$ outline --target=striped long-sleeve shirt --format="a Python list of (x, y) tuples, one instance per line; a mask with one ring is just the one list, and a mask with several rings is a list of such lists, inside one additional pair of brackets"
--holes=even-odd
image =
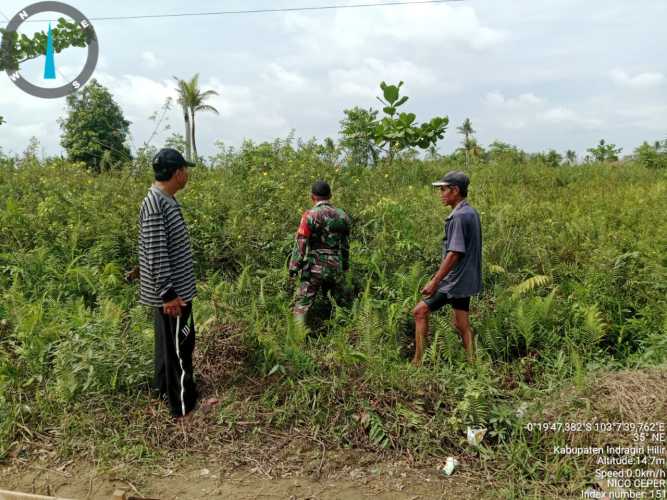
[(148, 306), (161, 307), (164, 303), (179, 297), (188, 303), (196, 294), (196, 286), (193, 268), (193, 262), (189, 234), (178, 203), (174, 198), (157, 187), (152, 186), (144, 200), (140, 209), (139, 222), (140, 303)]

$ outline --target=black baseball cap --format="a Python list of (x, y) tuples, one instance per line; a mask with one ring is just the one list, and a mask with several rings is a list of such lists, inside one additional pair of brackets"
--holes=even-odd
[(467, 192), (470, 181), (469, 177), (465, 173), (461, 171), (451, 171), (446, 174), (438, 181), (432, 183), (432, 185), (436, 187), (445, 186), (456, 186), (460, 188), (461, 192)]
[(191, 167), (196, 164), (187, 161), (180, 152), (172, 148), (163, 148), (154, 156), (152, 164), (153, 168), (156, 173), (170, 173), (182, 167)]
[(327, 198), (331, 197), (331, 189), (328, 183), (322, 180), (317, 180), (313, 185), (311, 191), (312, 194), (318, 197)]

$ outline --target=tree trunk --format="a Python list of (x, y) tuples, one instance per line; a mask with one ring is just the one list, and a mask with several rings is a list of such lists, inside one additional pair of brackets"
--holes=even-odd
[(388, 154), (389, 165), (391, 166), (393, 163), (395, 152), (395, 148), (393, 144), (394, 143), (390, 143), (389, 148), (389, 156)]
[(193, 109), (191, 117), (192, 137), (193, 158), (195, 163), (198, 161), (198, 154), (196, 144), (195, 123), (195, 114)]
[(190, 120), (189, 113), (187, 107), (183, 106), (183, 110), (185, 126), (185, 138), (186, 148), (185, 155), (187, 161), (191, 161), (191, 133)]
[(464, 132), (465, 142), (465, 166), (467, 170), (469, 163), (469, 151), (470, 145), (469, 138), (469, 134), (466, 130), (466, 132)]

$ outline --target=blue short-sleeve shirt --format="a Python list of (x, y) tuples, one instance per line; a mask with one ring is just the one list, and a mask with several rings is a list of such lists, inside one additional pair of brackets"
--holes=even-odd
[(481, 269), (482, 259), (482, 241), (481, 224), (478, 212), (468, 204), (466, 200), (462, 200), (445, 220), (445, 234), (442, 251), (443, 258), (451, 251), (462, 254), (460, 259), (449, 273), (444, 277), (439, 286), (439, 291), (445, 293), (450, 297), (455, 298), (469, 297), (480, 293), (482, 289)]

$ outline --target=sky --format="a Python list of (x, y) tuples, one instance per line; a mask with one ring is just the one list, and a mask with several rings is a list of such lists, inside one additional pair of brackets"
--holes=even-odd
[[(94, 77), (109, 89), (131, 124), (131, 143), (138, 148), (152, 137), (155, 123), (149, 119), (175, 91), (174, 76), (187, 79), (199, 72), (202, 89), (220, 93), (210, 101), (221, 113), (197, 115), (197, 141), (200, 155), (214, 155), (217, 141), (236, 147), (246, 138), (258, 142), (287, 136), (292, 129), (298, 138), (337, 138), (344, 109), (356, 106), (378, 108), (379, 81), (404, 82), (403, 93), (411, 98), (403, 108), (416, 114), (419, 122), (438, 116), (449, 116), (450, 124), (439, 149), (448, 153), (460, 146), (461, 138), (455, 128), (470, 117), (478, 139), (484, 146), (497, 139), (531, 151), (575, 149), (581, 157), (602, 138), (623, 148), (623, 154), (629, 154), (643, 141), (667, 139), (667, 61), (663, 53), (667, 43), (667, 0), (465, 0), (451, 3), (299, 12), (93, 22), (100, 43), (100, 59)], [(0, 74), (0, 113), (7, 122), (0, 127), (0, 147), (6, 152), (21, 153), (32, 136), (38, 137), (45, 155), (62, 154), (58, 119), (65, 116), (65, 99), (47, 100), (33, 97), (16, 88), (5, 74)], [(131, 1), (70, 0), (70, 4), (89, 17), (354, 4), (360, 0), (305, 0)], [(62, 78), (77, 75), (86, 54), (82, 49), (70, 49), (55, 57)], [(152, 138), (151, 144), (161, 148), (167, 135), (184, 130), (181, 113), (176, 107), (165, 116), (171, 130)], [(0, 0), (0, 20), (11, 17), (29, 3), (23, 0)], [(39, 83), (40, 60), (22, 66), (22, 72), (34, 83)], [(48, 23), (23, 25), (22, 32), (29, 33), (48, 28)]]

